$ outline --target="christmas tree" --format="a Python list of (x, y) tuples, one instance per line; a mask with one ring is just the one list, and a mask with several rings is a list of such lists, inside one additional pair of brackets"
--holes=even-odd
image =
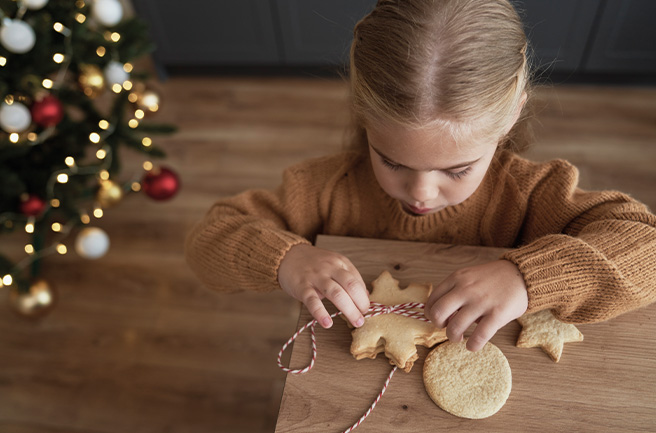
[[(65, 253), (72, 247), (82, 258), (93, 259), (103, 256), (109, 245), (108, 235), (101, 229), (93, 226), (93, 220), (102, 217), (104, 210), (119, 203), (127, 193), (142, 191), (155, 200), (164, 200), (173, 196), (179, 188), (178, 176), (171, 169), (154, 166), (150, 159), (164, 157), (163, 152), (154, 146), (151, 134), (173, 132), (172, 126), (148, 123), (147, 118), (159, 109), (159, 96), (147, 82), (149, 74), (136, 72), (132, 62), (153, 50), (145, 24), (136, 18), (126, 18), (120, 0), (0, 0), (0, 240), (10, 232), (21, 231), (27, 238), (19, 260), (0, 255), (0, 287), (8, 288), (10, 303), (15, 310), (27, 316), (39, 316), (52, 306), (53, 290), (41, 276), (41, 262), (50, 254)], [(124, 147), (144, 159), (143, 169), (129, 180), (121, 179), (119, 153)]]

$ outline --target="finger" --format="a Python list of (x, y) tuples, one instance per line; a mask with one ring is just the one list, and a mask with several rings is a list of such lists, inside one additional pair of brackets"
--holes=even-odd
[(333, 280), (346, 290), (360, 312), (364, 314), (368, 311), (370, 306), (369, 295), (364, 282), (359, 272), (353, 268), (353, 270), (338, 270), (332, 275)]
[(465, 306), (455, 313), (448, 321), (446, 328), (446, 334), (450, 341), (459, 342), (463, 340), (464, 334), (467, 330), (480, 316), (480, 312), (476, 309), (469, 306)]
[(436, 300), (425, 313), (426, 317), (433, 322), (434, 325), (438, 328), (445, 328), (451, 317), (457, 310), (461, 308), (463, 304), (463, 299), (452, 292), (448, 292), (448, 293)]
[(429, 297), (425, 304), (425, 312), (428, 313), (432, 309), (434, 304), (439, 300), (446, 294), (454, 288), (454, 282), (448, 277), (432, 289), (430, 296)]
[(467, 349), (473, 352), (475, 352), (483, 348), (486, 344), (504, 324), (492, 315), (487, 315), (482, 318), (469, 338), (467, 342)]
[(364, 322), (363, 316), (345, 289), (331, 278), (322, 285), (322, 290), (324, 294), (343, 314), (352, 325), (359, 328)]
[(318, 322), (323, 328), (329, 328), (332, 326), (333, 322), (328, 312), (314, 289), (308, 289), (308, 295), (304, 298), (303, 302), (306, 307), (310, 313)]

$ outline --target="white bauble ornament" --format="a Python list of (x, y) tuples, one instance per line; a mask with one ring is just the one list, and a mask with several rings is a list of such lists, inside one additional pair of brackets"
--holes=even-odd
[(20, 20), (5, 19), (2, 24), (2, 28), (0, 31), (0, 43), (9, 51), (18, 54), (22, 54), (31, 50), (35, 44), (36, 38), (34, 31), (30, 25)]
[(29, 109), (26, 106), (19, 102), (13, 102), (11, 105), (4, 103), (0, 106), (0, 127), (8, 133), (19, 133), (25, 131), (30, 126), (32, 119)]
[(103, 25), (109, 27), (113, 26), (119, 23), (123, 17), (123, 8), (121, 4), (118, 0), (96, 0), (92, 9), (92, 16)]
[(124, 85), (122, 84), (130, 78), (130, 74), (126, 72), (122, 63), (114, 61), (112, 61), (105, 67), (104, 72), (105, 77), (107, 82), (110, 86), (115, 84)]
[(29, 9), (34, 10), (38, 10), (42, 8), (47, 4), (49, 0), (23, 0), (23, 2), (27, 7)]
[(95, 227), (88, 227), (81, 230), (78, 235), (75, 242), (75, 251), (81, 256), (88, 259), (96, 259), (105, 255), (109, 248), (110, 242), (107, 233), (102, 229)]

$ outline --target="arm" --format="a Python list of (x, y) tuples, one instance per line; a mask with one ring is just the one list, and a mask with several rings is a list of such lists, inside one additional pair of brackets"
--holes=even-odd
[(285, 171), (282, 185), (274, 191), (260, 190), (249, 191), (220, 201), (214, 205), (205, 217), (188, 235), (185, 246), (185, 254), (190, 267), (207, 287), (221, 291), (245, 289), (267, 291), (282, 287), (286, 293), (304, 303), (313, 315), (326, 327), (330, 326), (330, 319), (321, 301), (325, 296), (332, 301), (352, 323), (357, 324), (369, 305), (367, 291), (359, 273), (344, 256), (313, 247), (310, 241), (321, 231), (325, 221), (330, 217), (330, 197), (343, 171), (349, 167), (349, 158), (332, 157), (308, 162)]
[(521, 247), (502, 256), (518, 267), (526, 282), (528, 297), (528, 312), (551, 308), (558, 319), (568, 322), (582, 323), (603, 321), (656, 301), (656, 218), (645, 206), (618, 192), (583, 192), (576, 187), (578, 172), (567, 163), (558, 162), (536, 182), (527, 202), (527, 216), (520, 235)]

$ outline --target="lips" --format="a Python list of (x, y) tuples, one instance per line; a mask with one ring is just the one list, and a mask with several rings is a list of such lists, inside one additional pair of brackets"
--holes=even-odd
[(434, 209), (430, 208), (420, 208), (404, 203), (404, 204), (409, 211), (415, 214), (420, 215), (426, 214), (431, 212)]

